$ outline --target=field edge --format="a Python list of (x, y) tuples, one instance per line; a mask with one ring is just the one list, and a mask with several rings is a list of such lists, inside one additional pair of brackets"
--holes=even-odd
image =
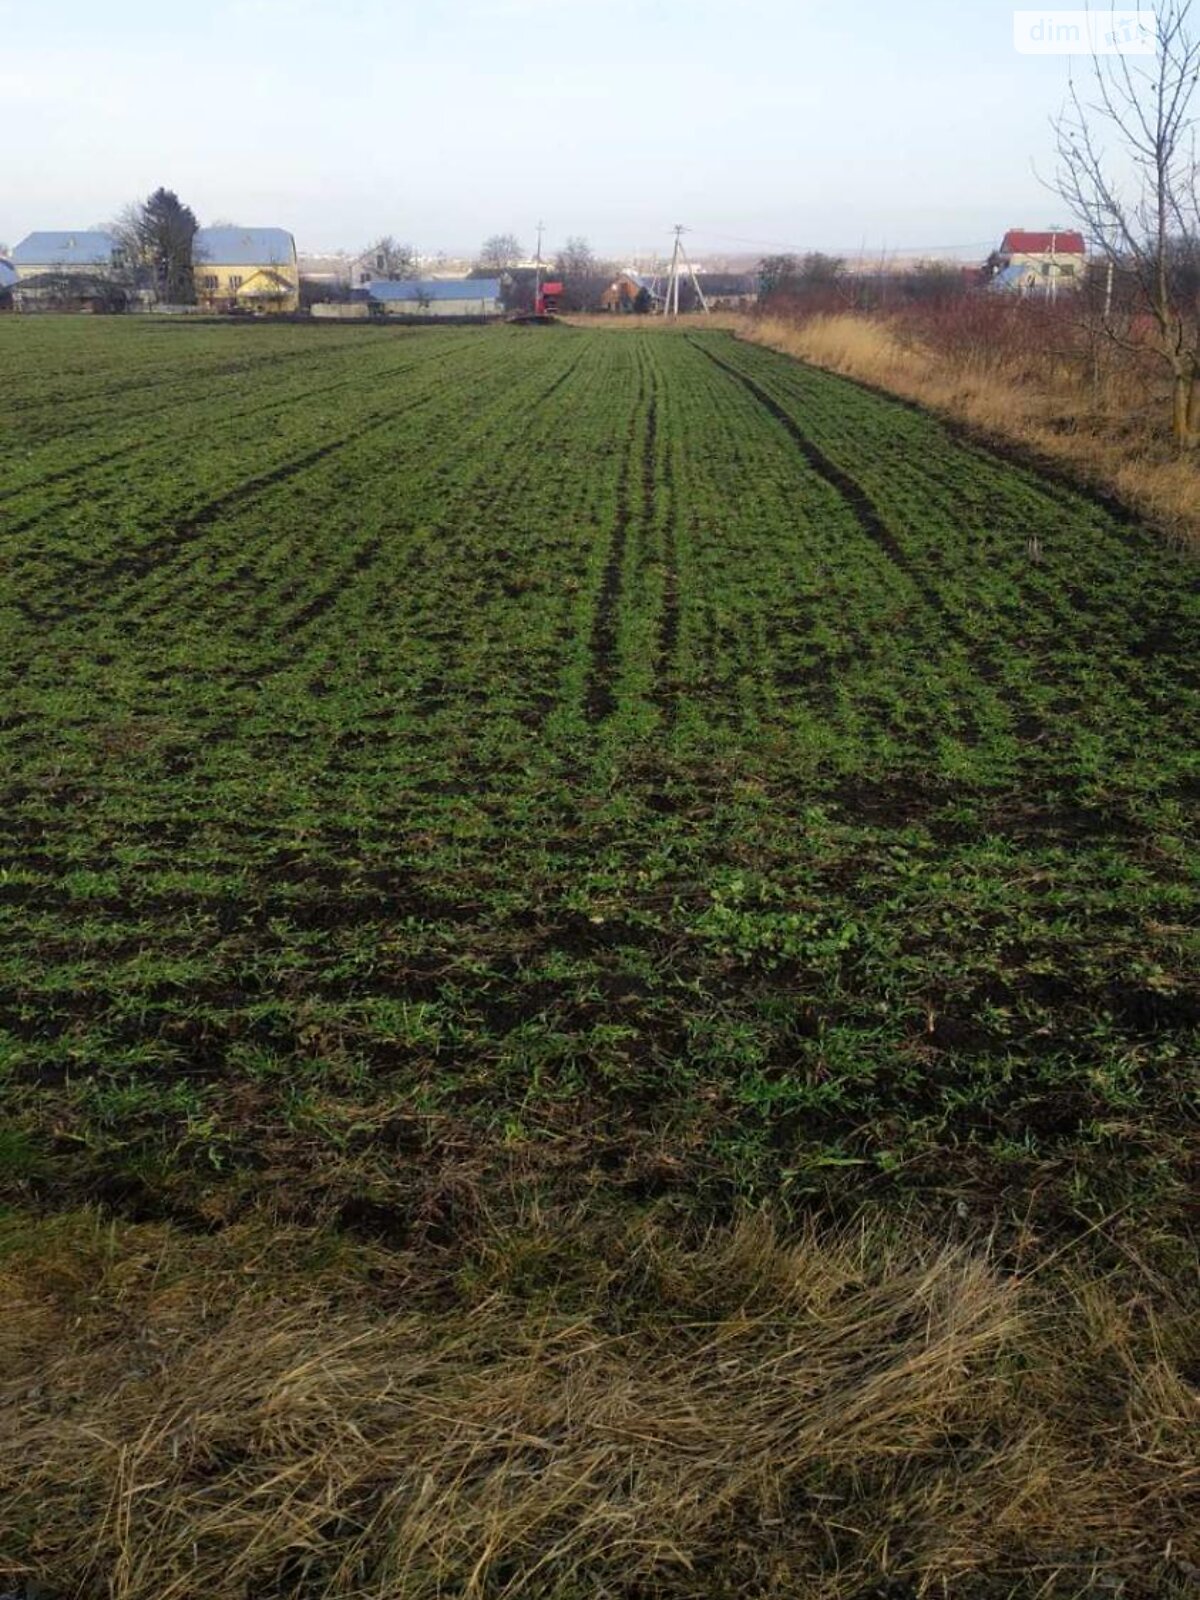
[(988, 1254), (877, 1213), (833, 1232), (813, 1227), (787, 1242), (759, 1214), (704, 1232), (682, 1232), (651, 1207), (616, 1220), (532, 1214), (436, 1252), (397, 1251), (256, 1216), (206, 1238), (162, 1224), (121, 1225), (95, 1211), (37, 1219), (11, 1211), (0, 1219), (5, 1435), (0, 1573), (51, 1600), (102, 1590), (128, 1600), (207, 1594), (385, 1597), (620, 1594), (856, 1597), (890, 1594), (1182, 1596), (1200, 1558), (1187, 1508), (1196, 1473), (1188, 1442), (1190, 1396), (1181, 1377), (1187, 1318), (1157, 1287), (1059, 1261), (1021, 1278)]

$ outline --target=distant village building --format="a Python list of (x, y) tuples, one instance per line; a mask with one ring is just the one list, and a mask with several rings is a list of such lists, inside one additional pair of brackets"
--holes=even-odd
[(240, 310), (281, 314), (297, 312), (300, 304), (299, 274), (294, 236), (280, 228), (251, 228), (221, 227), (198, 229), (193, 242), (194, 273), (197, 304), (217, 312)]
[[(106, 231), (32, 233), (13, 250), (12, 263), (16, 276), (12, 297), (17, 310), (122, 310), (153, 303), (153, 291), (139, 285), (143, 276), (127, 258), (118, 237)], [(281, 229), (210, 228), (198, 230), (192, 245), (198, 305), (214, 311), (243, 310), (293, 312), (299, 309), (299, 284), (295, 247), (291, 234)]]
[(15, 308), (22, 311), (47, 310), (95, 311), (124, 309), (130, 299), (128, 263), (117, 237), (105, 231), (68, 231), (35, 231), (22, 240), (12, 252), (11, 262), (15, 275), (13, 294)]
[(1002, 292), (1031, 294), (1052, 293), (1059, 289), (1075, 289), (1083, 285), (1086, 261), (1086, 246), (1082, 234), (1073, 230), (1032, 231), (1012, 228), (1005, 235), (999, 249), (988, 259), (992, 274), (989, 287)]
[(700, 288), (711, 310), (737, 310), (749, 308), (757, 303), (760, 283), (756, 274), (736, 273), (698, 272), (697, 277)]
[[(364, 287), (373, 282), (385, 279), (390, 271), (395, 269), (386, 251), (375, 248), (371, 248), (351, 260), (350, 267), (350, 283), (356, 287)], [(412, 265), (419, 269), (419, 265), (413, 258)]]
[[(666, 275), (652, 276), (627, 267), (605, 290), (600, 299), (600, 310), (613, 313), (660, 313), (665, 309)], [(755, 274), (706, 272), (697, 271), (696, 280), (710, 310), (743, 310), (757, 302), (758, 280)], [(690, 303), (695, 296), (691, 277), (683, 279), (684, 298)]]
[(618, 314), (649, 313), (662, 311), (664, 302), (662, 281), (638, 272), (631, 268), (623, 270), (601, 295), (599, 305), (602, 312)]
[(354, 290), (354, 300), (367, 302), (381, 314), (413, 318), (466, 318), (477, 319), (497, 316), (502, 313), (502, 288), (500, 280), (495, 278), (464, 278), (460, 279), (427, 279), (402, 281), (374, 280)]
[(310, 308), (310, 315), (316, 320), (336, 320), (355, 321), (368, 319), (371, 315), (370, 306), (365, 302), (349, 302), (342, 300), (320, 300), (313, 303)]

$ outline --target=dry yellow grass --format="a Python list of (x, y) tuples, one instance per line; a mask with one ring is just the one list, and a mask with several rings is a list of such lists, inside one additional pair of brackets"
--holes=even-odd
[(746, 1223), (690, 1244), (642, 1220), (566, 1265), (562, 1218), (476, 1240), (468, 1255), (431, 1278), (428, 1261), (247, 1223), (213, 1238), (183, 1237), (159, 1226), (113, 1226), (87, 1215), (29, 1224), (11, 1218), (0, 1236), (4, 1318), (0, 1346), (0, 1572), (57, 1596), (108, 1595), (114, 1600), (235, 1600), (256, 1597), (614, 1597), (951, 1595), (1184, 1595), (1197, 1558), (1188, 1504), (1198, 1482), (1173, 1319), (1096, 1281), (1007, 1279), (984, 1255), (876, 1225), (785, 1246), (762, 1223)]
[(991, 351), (986, 360), (955, 360), (903, 337), (885, 320), (844, 313), (798, 320), (770, 317), (738, 319), (737, 335), (906, 398), (999, 442), (1014, 444), (1048, 463), (1068, 469), (1092, 487), (1113, 492), (1130, 508), (1186, 543), (1200, 544), (1200, 462), (1174, 454), (1164, 443), (1157, 411), (1146, 414), (1144, 394), (1117, 368), (1110, 367), (1095, 390), (1082, 389), (1077, 373), (1044, 360), (1032, 374), (1018, 358)]

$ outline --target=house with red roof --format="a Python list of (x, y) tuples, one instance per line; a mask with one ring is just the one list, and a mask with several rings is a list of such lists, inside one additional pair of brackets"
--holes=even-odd
[(1086, 264), (1086, 245), (1082, 234), (1076, 230), (1052, 228), (1040, 231), (1015, 228), (1007, 231), (998, 250), (989, 258), (992, 287), (1012, 292), (1031, 293), (1052, 293), (1060, 289), (1074, 289), (1082, 286)]

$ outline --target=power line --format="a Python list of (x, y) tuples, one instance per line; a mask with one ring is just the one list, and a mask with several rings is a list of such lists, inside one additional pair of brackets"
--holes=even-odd
[[(913, 245), (907, 244), (881, 245), (878, 250), (868, 250), (861, 246), (854, 249), (842, 247), (840, 253), (864, 256), (874, 254), (892, 254), (902, 251), (906, 253), (921, 251), (978, 249), (993, 246), (994, 239), (948, 243)], [(709, 232), (704, 232), (704, 238), (793, 251), (811, 250), (813, 246), (811, 241), (803, 245), (790, 241), (755, 239)]]
[[(878, 251), (859, 247), (855, 249), (844, 248), (835, 252), (863, 259), (872, 255), (912, 254), (926, 252), (986, 249), (993, 248), (995, 239), (937, 244), (881, 246)], [(804, 245), (789, 241), (758, 239), (730, 235), (704, 230), (695, 230), (706, 240), (748, 245), (760, 248), (771, 248), (801, 253), (814, 249), (811, 241)]]

